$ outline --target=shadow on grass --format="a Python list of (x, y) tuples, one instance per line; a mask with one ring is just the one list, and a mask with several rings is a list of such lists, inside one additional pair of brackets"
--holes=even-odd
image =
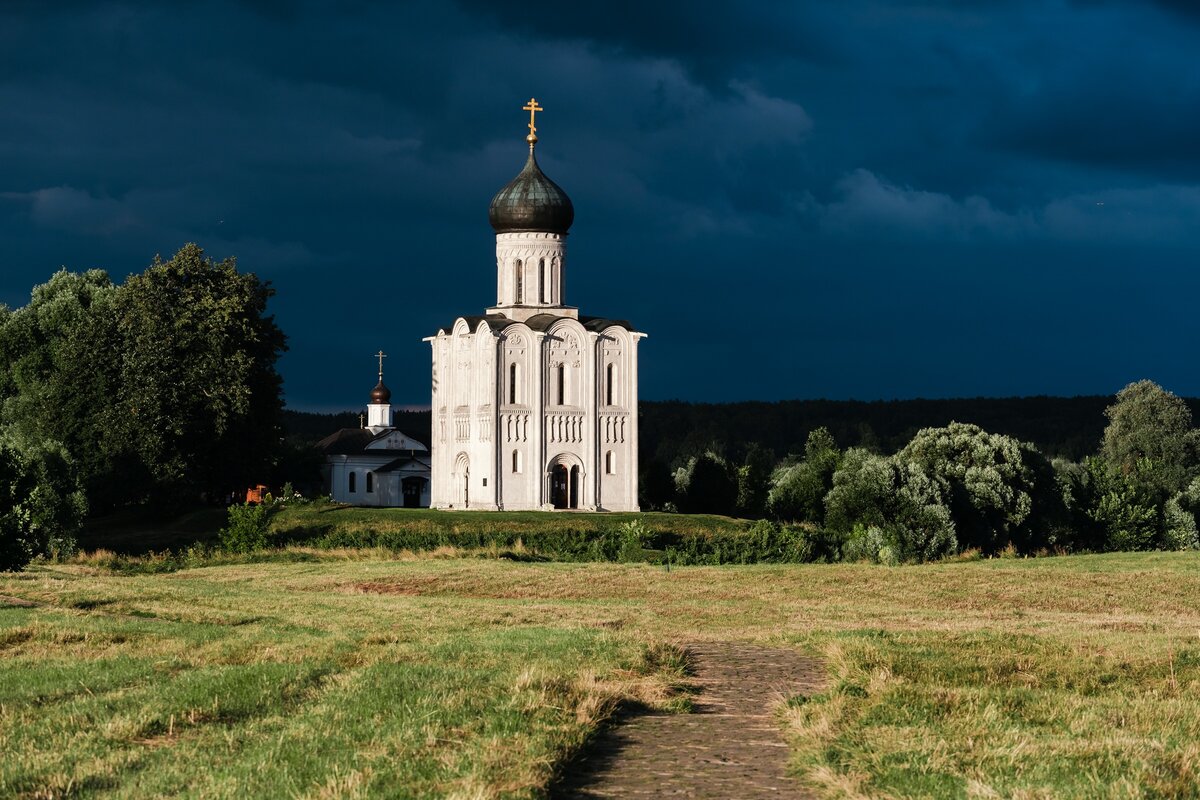
[[(608, 796), (601, 791), (607, 775), (612, 772), (626, 750), (633, 744), (623, 733), (629, 725), (642, 718), (653, 716), (663, 716), (681, 712), (664, 712), (634, 701), (623, 701), (606, 721), (602, 723), (571, 757), (562, 763), (548, 787), (548, 795), (551, 800), (586, 800)], [(654, 786), (646, 786), (646, 797), (655, 796)]]

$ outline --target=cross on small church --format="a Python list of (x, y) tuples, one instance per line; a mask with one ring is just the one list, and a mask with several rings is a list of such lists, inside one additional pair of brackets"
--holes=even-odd
[(537, 141), (536, 130), (536, 113), (545, 109), (538, 105), (536, 99), (532, 98), (522, 109), (530, 112), (530, 122), (528, 125), (530, 132), (527, 138), (531, 145)]
[(383, 359), (388, 356), (381, 350), (374, 355), (378, 358), (379, 368), (379, 379), (382, 380), (382, 371)]

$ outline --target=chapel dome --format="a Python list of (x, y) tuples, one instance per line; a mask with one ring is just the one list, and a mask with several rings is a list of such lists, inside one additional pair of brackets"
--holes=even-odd
[(391, 393), (380, 378), (380, 380), (371, 392), (370, 396), (372, 404), (378, 404), (389, 403), (391, 398)]
[(573, 222), (574, 214), (573, 205), (564, 191), (541, 171), (531, 146), (528, 159), (522, 171), (495, 195), (489, 207), (489, 222), (497, 233), (536, 231), (561, 234), (565, 235)]

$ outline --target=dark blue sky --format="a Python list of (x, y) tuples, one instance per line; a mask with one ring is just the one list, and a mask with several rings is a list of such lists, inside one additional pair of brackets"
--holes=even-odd
[(489, 199), (524, 163), (525, 100), (538, 97), (541, 166), (574, 200), (567, 299), (586, 313), (629, 318), (651, 337), (642, 344), (642, 397), (700, 400), (1110, 393), (1145, 376), (1180, 394), (1200, 396), (1200, 321), (1200, 4), (1175, 1), (953, 2), (604, 3), (585, 10), (563, 2), (299, 3), (30, 2), (0, 4), (0, 301), (16, 307), (57, 268), (103, 267), (119, 279), (190, 240), (274, 282), (274, 311), (292, 346), (280, 365), (290, 406), (309, 409), (357, 408), (374, 382), (374, 350), (388, 351), (387, 379), (399, 403), (428, 404), (429, 346), (419, 340), (458, 315), (479, 313), (494, 301), (494, 238), (485, 216)]

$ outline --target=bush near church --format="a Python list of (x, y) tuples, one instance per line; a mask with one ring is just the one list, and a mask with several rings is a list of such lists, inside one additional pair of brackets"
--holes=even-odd
[(11, 429), (0, 430), (0, 571), (21, 570), (35, 557), (69, 555), (75, 546), (75, 536), (80, 529), (86, 510), (86, 501), (80, 489), (73, 462), (60, 444), (52, 441), (34, 442)]

